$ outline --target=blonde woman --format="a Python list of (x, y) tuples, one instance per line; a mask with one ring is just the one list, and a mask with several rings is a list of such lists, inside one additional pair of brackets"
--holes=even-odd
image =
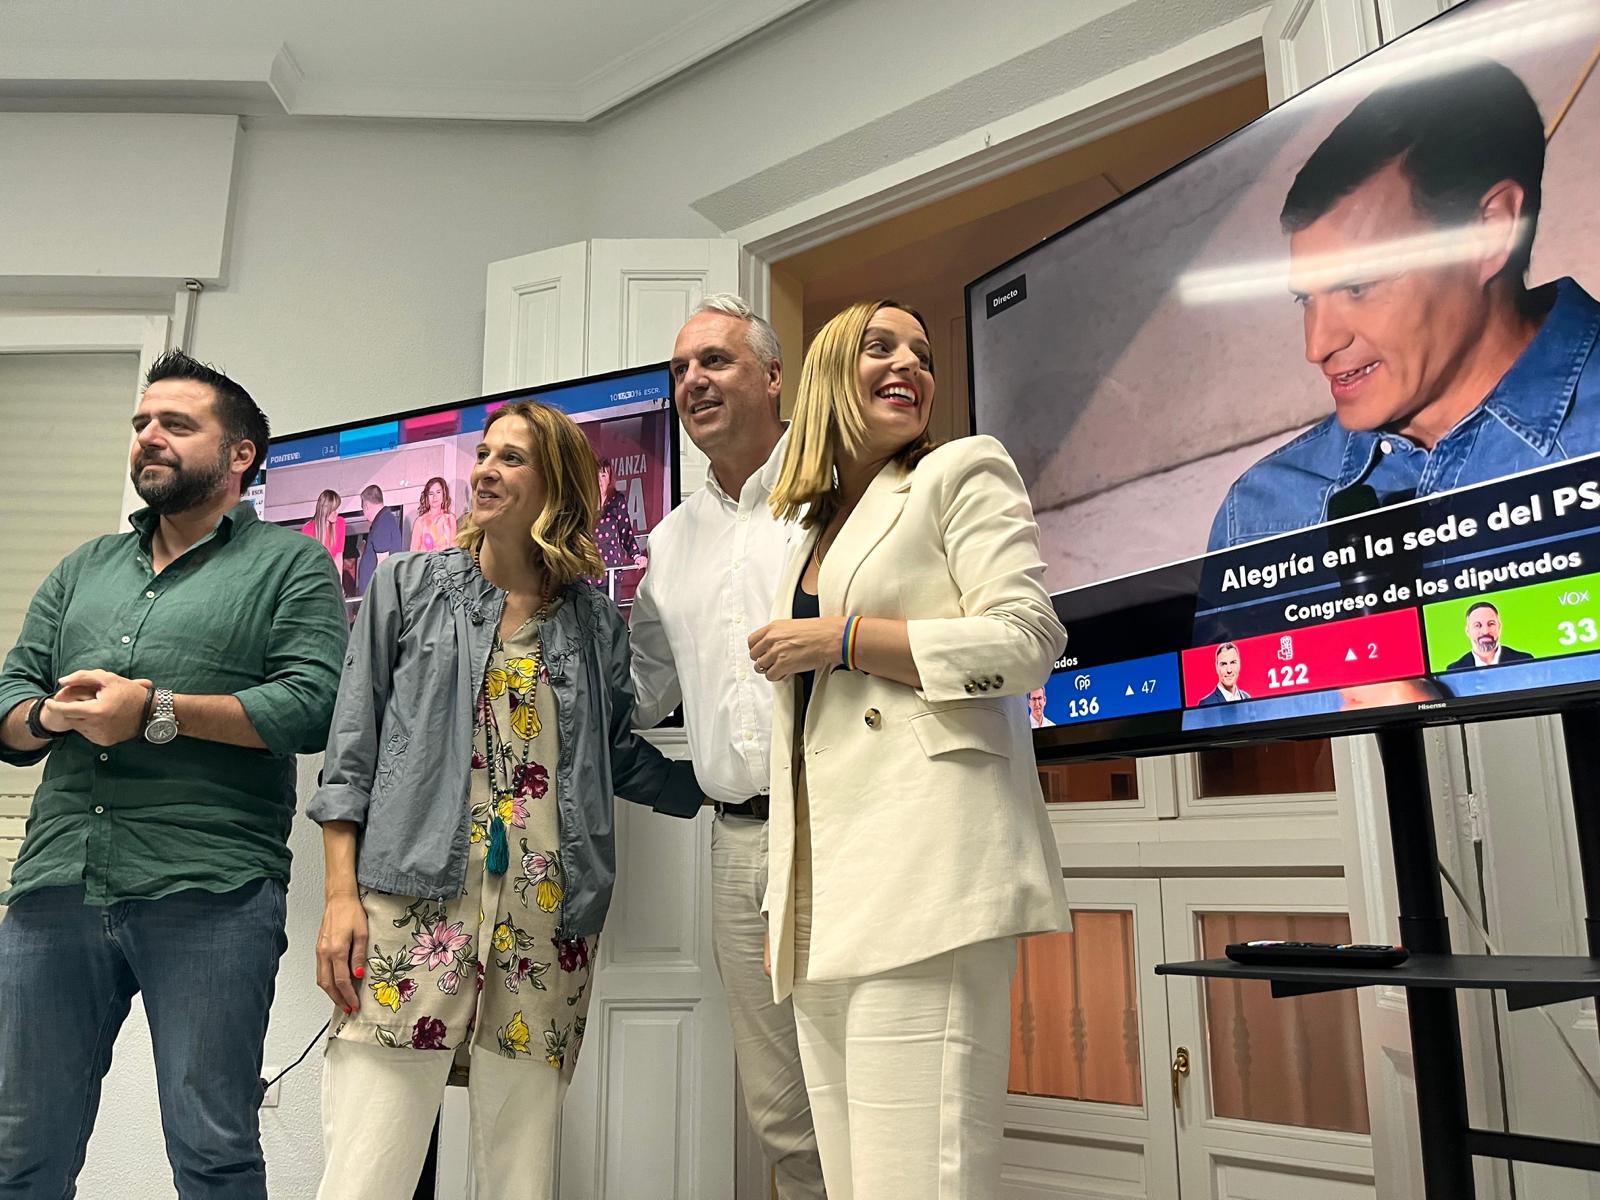
[(337, 1006), (324, 1074), (325, 1174), (320, 1195), (329, 1200), (412, 1194), (453, 1059), (468, 1058), (477, 1195), (494, 1200), (548, 1198), (559, 1105), (584, 1036), (594, 945), (605, 920), (615, 871), (613, 795), (692, 818), (701, 801), (689, 763), (671, 764), (633, 732), (627, 634), (617, 610), (582, 579), (601, 570), (593, 536), (598, 500), (596, 457), (572, 420), (545, 405), (519, 400), (491, 414), (470, 476), (473, 504), (456, 549), (393, 556), (379, 566), (356, 621), (329, 739), (323, 784), (307, 810), (324, 827), (326, 910), (316, 952), (318, 983)]
[(457, 533), (457, 519), (451, 510), (452, 501), (449, 486), (443, 478), (435, 476), (427, 481), (419, 498), (416, 518), (414, 518), (410, 547), (414, 551), (430, 551), (447, 548), (455, 544)]
[(853, 305), (823, 327), (805, 359), (785, 458), (769, 502), (779, 519), (800, 519), (806, 530), (779, 590), (773, 621), (748, 638), (754, 669), (775, 683), (767, 898), (773, 995), (793, 997), (800, 1050), (829, 1200), (988, 1200), (996, 1194), (1010, 1038), (1009, 995), (1017, 936), (1069, 927), (1060, 863), (1037, 779), (1024, 697), (1045, 681), (1066, 640), (1044, 588), (1037, 526), (1018, 472), (997, 440), (978, 436), (935, 447), (926, 435), (935, 387), (928, 330), (914, 310), (888, 301)]
[(327, 549), (336, 564), (342, 564), (346, 534), (346, 521), (339, 511), (343, 501), (340, 493), (331, 489), (325, 489), (320, 493), (315, 506), (313, 517), (302, 526), (300, 532), (317, 540)]

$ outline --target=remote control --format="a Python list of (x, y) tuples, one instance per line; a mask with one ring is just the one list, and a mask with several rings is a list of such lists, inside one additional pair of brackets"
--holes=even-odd
[(1269, 940), (1258, 940), (1227, 945), (1226, 956), (1235, 962), (1257, 965), (1354, 966), (1391, 967), (1406, 961), (1410, 953), (1402, 946), (1321, 943)]

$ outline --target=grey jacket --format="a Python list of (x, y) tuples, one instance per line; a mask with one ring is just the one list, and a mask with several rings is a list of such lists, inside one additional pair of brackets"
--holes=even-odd
[[(361, 886), (406, 896), (446, 898), (464, 893), (470, 845), (470, 778), (474, 709), (503, 607), (503, 593), (485, 580), (465, 550), (396, 554), (379, 565), (352, 631), (329, 736), (322, 784), (307, 809), (313, 821), (354, 821), (360, 829), (357, 871)], [(544, 660), (557, 711), (559, 743), (556, 777), (561, 854), (566, 876), (558, 936), (575, 937), (599, 934), (610, 902), (615, 876), (613, 795), (677, 816), (694, 817), (702, 801), (689, 762), (671, 762), (632, 729), (633, 698), (626, 627), (614, 606), (587, 583), (574, 583), (544, 630)]]

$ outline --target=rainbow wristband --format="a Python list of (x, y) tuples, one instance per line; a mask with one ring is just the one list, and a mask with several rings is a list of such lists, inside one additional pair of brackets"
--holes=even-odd
[(841, 659), (844, 669), (853, 671), (857, 669), (855, 661), (856, 638), (861, 618), (853, 615), (847, 619), (842, 638), (841, 651)]

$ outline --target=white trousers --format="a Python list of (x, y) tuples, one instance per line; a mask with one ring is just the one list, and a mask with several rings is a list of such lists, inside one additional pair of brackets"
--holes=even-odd
[(841, 981), (816, 982), (805, 979), (810, 937), (809, 864), (796, 863), (796, 974), (793, 999), (799, 1045), (829, 1200), (991, 1200), (998, 1194), (1011, 1035), (1010, 985), (1016, 958), (1016, 939), (1002, 938), (967, 946), (899, 969)]
[(716, 818), (712, 834), (713, 940), (715, 957), (727, 997), (736, 1063), (750, 1124), (773, 1168), (779, 1200), (826, 1200), (822, 1171), (798, 1049), (794, 1012), (790, 1002), (773, 1003), (771, 982), (763, 969), (765, 919), (760, 911), (767, 879), (767, 823), (737, 816)]
[[(323, 1123), (326, 1165), (317, 1200), (394, 1200), (414, 1194), (454, 1055), (446, 1051), (421, 1051), (334, 1040), (328, 1043), (323, 1072)], [(471, 1149), (477, 1200), (551, 1200), (558, 1116), (566, 1085), (560, 1072), (539, 1061), (513, 1060), (476, 1047), (471, 1050), (469, 1093)]]

